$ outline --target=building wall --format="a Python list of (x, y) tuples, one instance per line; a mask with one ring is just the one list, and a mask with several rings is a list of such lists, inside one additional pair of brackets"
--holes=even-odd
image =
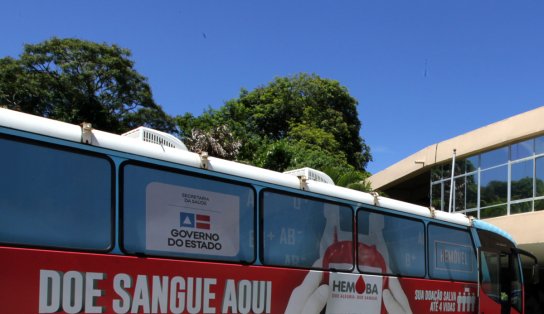
[(445, 141), (431, 145), (423, 149), (387, 168), (373, 175), (369, 179), (374, 190), (384, 190), (391, 186), (429, 170), (432, 166), (442, 163), (446, 163), (451, 160), (454, 148), (459, 159), (514, 142), (544, 134), (544, 106), (532, 110), (466, 133)]
[[(448, 210), (452, 157), (455, 149), (457, 164), (454, 177), (467, 185), (468, 175), (478, 183), (469, 191), (465, 188), (464, 192), (457, 191), (456, 197), (463, 193), (464, 200), (458, 199), (457, 205), (464, 201), (465, 206), (456, 206), (455, 196), (453, 200), (453, 209), (477, 217), (483, 218), (510, 233), (521, 247), (537, 255), (540, 261), (544, 261), (544, 210), (544, 190), (540, 191), (544, 184), (544, 106), (483, 127), (442, 142), (431, 145), (417, 152), (369, 178), (374, 191), (383, 192), (394, 198), (417, 203), (424, 206), (432, 206), (438, 209)], [(480, 163), (482, 159), (491, 156), (496, 152), (508, 154), (504, 162), (493, 164)], [(497, 193), (498, 201), (487, 195), (492, 190), (489, 183), (494, 179), (493, 172), (499, 173), (496, 185), (505, 190)], [(532, 180), (533, 191), (529, 195), (525, 187), (523, 196), (519, 196), (516, 189), (521, 183), (521, 179)], [(533, 145), (531, 155), (519, 154), (529, 145)], [(471, 170), (466, 167), (469, 160), (473, 163), (476, 157), (478, 161)], [(467, 203), (467, 194), (476, 191), (476, 195)], [(437, 177), (437, 169), (443, 172)], [(441, 199), (437, 202), (437, 194)], [(436, 193), (440, 187), (440, 194)]]

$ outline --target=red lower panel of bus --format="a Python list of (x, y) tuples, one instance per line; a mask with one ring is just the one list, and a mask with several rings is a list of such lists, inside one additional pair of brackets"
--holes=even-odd
[(334, 273), (324, 276), (322, 272), (266, 267), (107, 255), (0, 247), (0, 304), (2, 313), (240, 313), (396, 313), (478, 313), (477, 284), (388, 277), (356, 274)]

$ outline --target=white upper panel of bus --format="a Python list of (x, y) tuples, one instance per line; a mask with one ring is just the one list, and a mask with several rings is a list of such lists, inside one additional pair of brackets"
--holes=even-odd
[[(160, 145), (144, 142), (137, 139), (122, 136), (97, 130), (92, 130), (91, 145), (99, 147), (134, 154), (166, 161), (198, 168), (202, 168), (202, 160), (199, 154)], [(470, 219), (463, 214), (459, 213), (452, 214), (440, 211), (431, 212), (428, 208), (383, 197), (375, 197), (370, 194), (311, 180), (307, 180), (304, 188), (305, 190), (324, 195), (345, 199), (364, 204), (377, 205), (389, 209), (396, 210), (430, 218), (433, 214), (437, 219), (467, 226), (470, 226)], [(6, 109), (0, 107), (0, 126), (75, 142), (82, 142), (82, 128), (79, 126)], [(301, 181), (294, 176), (208, 156), (206, 164), (209, 170), (250, 179), (297, 189), (301, 189)]]

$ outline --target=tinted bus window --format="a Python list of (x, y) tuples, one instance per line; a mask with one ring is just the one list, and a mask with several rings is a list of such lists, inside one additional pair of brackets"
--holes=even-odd
[(327, 269), (332, 268), (339, 270), (353, 270), (353, 210), (349, 207), (330, 202), (271, 191), (264, 191), (262, 195), (262, 239), (263, 243), (262, 252), (263, 263), (269, 265)]
[(522, 277), (519, 257), (515, 252), (515, 245), (507, 239), (495, 233), (484, 230), (478, 230), (478, 235), (481, 243), (480, 258), (481, 272), (480, 276), (482, 289), (485, 294), (497, 303), (501, 305), (503, 311), (510, 313), (510, 306), (521, 312), (522, 306)]
[(364, 210), (359, 210), (357, 217), (358, 235), (358, 269), (362, 272), (419, 277), (425, 277), (425, 232), (424, 225), (421, 221)]
[(209, 178), (205, 178), (163, 169), (161, 170), (133, 164), (123, 166), (122, 187), (123, 246), (128, 253), (160, 256), (181, 257), (194, 259), (250, 262), (254, 261), (254, 247), (253, 242), (255, 201), (254, 192), (250, 187)]
[(437, 279), (468, 281), (477, 281), (477, 268), (475, 251), (471, 237), (468, 231), (464, 230), (435, 225), (429, 225), (428, 230), (429, 260), (429, 273), (432, 278)]
[(112, 227), (112, 164), (104, 158), (36, 144), (30, 142), (0, 137), (0, 243), (73, 249), (105, 251), (111, 247), (113, 234)]

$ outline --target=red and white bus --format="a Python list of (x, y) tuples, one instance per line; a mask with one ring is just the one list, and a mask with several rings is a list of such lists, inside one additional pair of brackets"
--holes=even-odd
[(94, 130), (89, 124), (77, 126), (0, 108), (0, 313), (403, 313), (523, 313), (523, 283), (518, 251), (512, 238), (504, 232), (484, 222), (390, 199), (339, 187), (302, 175), (284, 174), (186, 151), (182, 143), (163, 134), (143, 128), (122, 136)]

